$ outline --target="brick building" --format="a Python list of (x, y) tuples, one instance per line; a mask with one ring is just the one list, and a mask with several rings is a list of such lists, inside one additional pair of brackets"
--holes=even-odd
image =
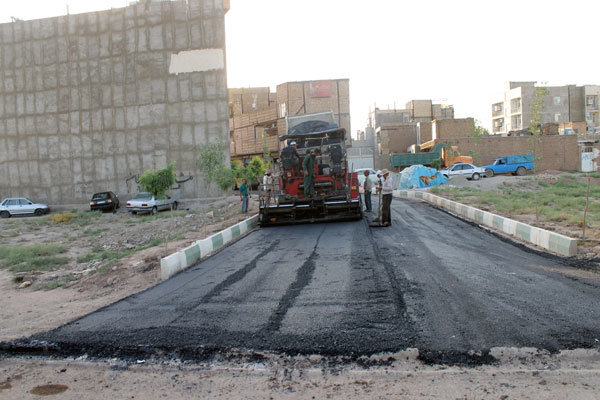
[(351, 141), (350, 135), (351, 129), (350, 114), (349, 79), (289, 82), (278, 85), (275, 94), (266, 88), (229, 89), (230, 107), (230, 151), (233, 159), (249, 162), (252, 157), (268, 152), (272, 158), (278, 159), (280, 148), (279, 136), (285, 135), (286, 131), (285, 117), (321, 112), (332, 111), (335, 119), (339, 126), (346, 129), (349, 145)]

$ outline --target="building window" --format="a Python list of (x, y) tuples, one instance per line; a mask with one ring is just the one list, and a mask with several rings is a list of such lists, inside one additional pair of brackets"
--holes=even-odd
[(587, 106), (592, 107), (596, 107), (597, 105), (597, 96), (587, 96), (586, 101)]
[(519, 98), (517, 99), (515, 99), (511, 100), (511, 112), (513, 113), (520, 112), (521, 110), (521, 99)]
[(515, 115), (517, 116), (513, 116), (511, 121), (512, 129), (521, 129), (521, 115)]
[(554, 97), (554, 104), (556, 105), (560, 105), (561, 103), (561, 99), (558, 95), (557, 97)]
[(281, 103), (279, 106), (279, 117), (282, 118), (287, 116), (286, 103)]
[(494, 104), (493, 107), (493, 111), (496, 112), (501, 112), (503, 110), (503, 106), (500, 102), (500, 104)]
[(555, 122), (559, 122), (560, 120), (560, 115), (562, 114), (558, 113), (555, 113), (554, 117), (555, 121)]

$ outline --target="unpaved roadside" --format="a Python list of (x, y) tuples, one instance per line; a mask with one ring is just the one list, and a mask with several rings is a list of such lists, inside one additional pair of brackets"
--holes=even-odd
[[(55, 328), (109, 304), (153, 286), (160, 281), (160, 258), (172, 253), (194, 242), (240, 221), (257, 211), (256, 201), (251, 202), (249, 214), (241, 215), (239, 208), (239, 197), (231, 196), (208, 207), (190, 206), (187, 211), (181, 210), (171, 216), (165, 211), (156, 217), (144, 216), (131, 216), (124, 212), (94, 216), (89, 224), (78, 226), (74, 224), (57, 224), (36, 218), (14, 218), (0, 221), (1, 245), (18, 247), (40, 244), (57, 244), (68, 249), (66, 255), (70, 261), (58, 269), (49, 271), (37, 270), (20, 274), (0, 268), (0, 292), (2, 296), (2, 306), (0, 310), (0, 341), (10, 340)], [(33, 282), (29, 288), (17, 289), (25, 281)], [(138, 251), (133, 250), (146, 243), (156, 244)], [(101, 259), (108, 254), (115, 259)]]
[(595, 351), (570, 351), (555, 355), (539, 354), (535, 350), (495, 349), (500, 361), (496, 364), (471, 368), (454, 366), (428, 366), (416, 359), (416, 351), (380, 355), (352, 362), (318, 357), (293, 357), (267, 356), (263, 359), (242, 362), (217, 360), (202, 365), (177, 361), (161, 363), (145, 361), (127, 363), (115, 360), (96, 361), (54, 360), (14, 358), (0, 360), (0, 398), (15, 399), (37, 398), (33, 393), (56, 393), (56, 398), (86, 400), (103, 398), (126, 399), (179, 399), (222, 398), (231, 400), (270, 399), (526, 399), (597, 399), (600, 395), (600, 355)]

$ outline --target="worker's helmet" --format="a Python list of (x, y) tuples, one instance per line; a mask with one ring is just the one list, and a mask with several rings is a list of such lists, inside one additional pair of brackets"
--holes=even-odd
[(294, 141), (293, 141), (289, 144), (292, 145), (296, 145), (298, 144)]

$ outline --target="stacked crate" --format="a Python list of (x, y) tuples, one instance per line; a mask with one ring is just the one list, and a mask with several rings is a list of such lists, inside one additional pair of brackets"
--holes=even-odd
[(333, 111), (336, 122), (342, 127), (346, 129), (349, 138), (351, 130), (350, 116), (349, 79), (340, 79), (338, 80), (288, 82), (277, 86), (277, 101), (279, 105), (280, 113), (280, 118), (286, 115), (293, 116), (330, 111)]

